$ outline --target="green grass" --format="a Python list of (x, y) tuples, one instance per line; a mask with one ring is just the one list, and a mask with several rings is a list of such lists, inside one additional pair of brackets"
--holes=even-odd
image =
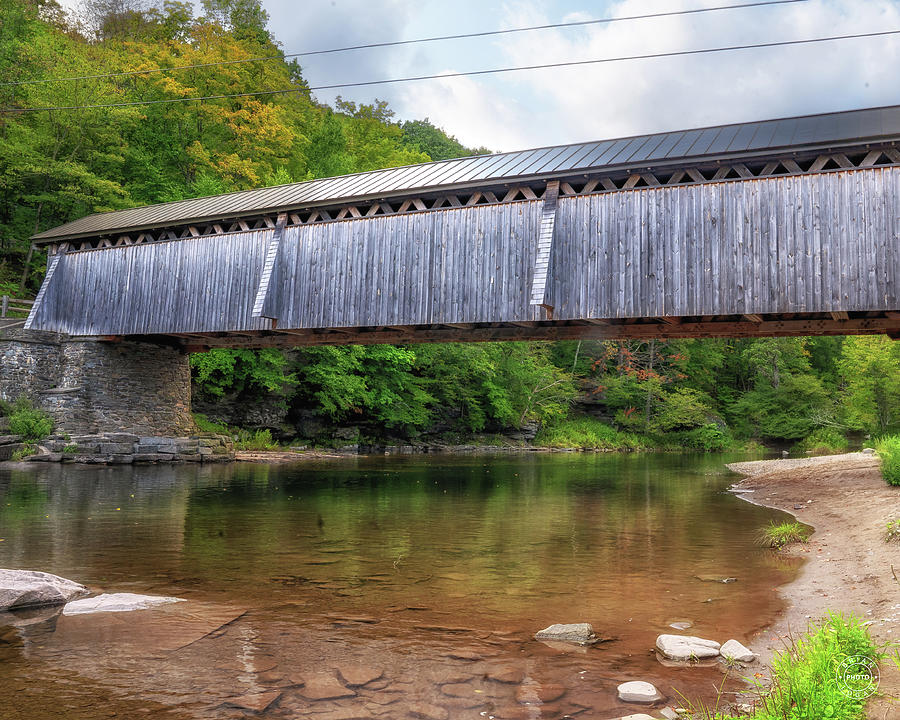
[(759, 537), (760, 544), (773, 548), (780, 548), (792, 543), (804, 543), (808, 540), (809, 531), (806, 527), (797, 522), (786, 522), (778, 524), (771, 522), (770, 525), (762, 530)]
[(692, 720), (864, 720), (866, 700), (854, 698), (843, 689), (838, 679), (840, 665), (848, 657), (861, 656), (878, 663), (886, 657), (883, 650), (874, 645), (861, 619), (851, 615), (847, 617), (838, 613), (830, 613), (821, 625), (811, 627), (808, 632), (796, 640), (792, 639), (786, 649), (776, 654), (772, 662), (773, 678), (769, 688), (757, 683), (755, 701), (739, 700), (755, 706), (751, 715), (733, 715), (722, 712), (724, 680), (714, 708), (684, 700), (681, 704), (688, 709)]
[(207, 432), (231, 435), (231, 433), (227, 425), (213, 421), (207, 418), (207, 416), (201, 413), (193, 413), (193, 416), (195, 423), (201, 432)]
[(53, 430), (53, 422), (49, 415), (34, 407), (31, 400), (25, 396), (20, 396), (12, 405), (5, 408), (9, 418), (9, 429), (12, 434), (19, 435), (28, 440), (39, 440), (49, 435)]
[(275, 450), (279, 449), (278, 443), (273, 440), (269, 429), (255, 431), (241, 430), (238, 434), (234, 444), (235, 450), (248, 451), (260, 451)]
[(541, 428), (534, 440), (535, 446), (560, 449), (571, 448), (590, 450), (639, 450), (648, 448), (647, 442), (636, 435), (619, 431), (600, 421), (589, 417), (579, 417), (577, 418), (568, 418)]
[(847, 451), (849, 447), (849, 442), (845, 436), (833, 428), (819, 428), (806, 438), (795, 445), (793, 449), (795, 452), (819, 455), (834, 454), (842, 453)]
[(886, 523), (885, 538), (885, 542), (900, 542), (900, 519), (894, 519)]
[(13, 452), (10, 459), (17, 462), (36, 454), (37, 450), (34, 444), (29, 443), (25, 443), (22, 448)]
[(881, 469), (882, 475), (888, 484), (896, 486), (900, 486), (900, 435), (883, 437), (876, 445), (876, 449), (881, 460)]

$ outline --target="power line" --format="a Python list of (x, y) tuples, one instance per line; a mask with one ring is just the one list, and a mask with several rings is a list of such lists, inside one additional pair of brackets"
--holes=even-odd
[(482, 70), (413, 76), (408, 77), (323, 85), (308, 87), (295, 87), (273, 90), (212, 95), (197, 97), (187, 97), (105, 104), (63, 106), (49, 106), (26, 108), (0, 108), (0, 112), (23, 112), (118, 108), (179, 103), (184, 102), (281, 95), (307, 91), (362, 87), (447, 78), (465, 77), (543, 69), (580, 66), (628, 61), (708, 54), (733, 51), (813, 44), (826, 42), (896, 35), (900, 34), (900, 29), (876, 32), (852, 34), (797, 40), (727, 46), (721, 47), (575, 61), (531, 65)]
[(808, 2), (808, 0), (766, 0), (762, 2), (747, 2), (738, 4), (638, 15), (567, 22), (499, 30), (429, 37), (417, 39), (364, 44), (327, 49), (213, 62), (151, 69), (55, 78), (49, 78), (7, 82), (0, 83), (0, 87), (107, 78), (145, 75), (157, 73), (272, 60), (281, 60), (289, 58), (321, 55), (366, 49), (390, 47), (432, 42), (502, 35), (532, 31), (604, 24), (625, 21), (697, 14), (725, 10)]

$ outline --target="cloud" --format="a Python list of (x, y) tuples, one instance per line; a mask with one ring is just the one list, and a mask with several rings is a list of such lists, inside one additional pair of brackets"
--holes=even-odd
[[(535, 71), (506, 75), (501, 82), (478, 78), (456, 95), (425, 87), (408, 88), (398, 98), (398, 111), (407, 116), (426, 109), (434, 122), (471, 143), (504, 150), (733, 122), (900, 103), (896, 80), (900, 43), (894, 36), (819, 44)], [(615, 23), (576, 30), (558, 30), (508, 35), (499, 43), (505, 65), (524, 65), (774, 41), (900, 28), (900, 11), (896, 2), (877, 0), (867, 2), (814, 0), (794, 5)], [(652, 5), (643, 0), (626, 0), (611, 7), (613, 17), (699, 6), (682, 0)], [(508, 26), (546, 23), (554, 20), (540, 13), (534, 3), (507, 4), (504, 19)]]

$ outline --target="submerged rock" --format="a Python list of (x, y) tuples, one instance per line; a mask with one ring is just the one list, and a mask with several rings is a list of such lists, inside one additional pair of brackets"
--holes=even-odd
[(277, 691), (267, 691), (269, 692), (254, 693), (230, 699), (225, 703), (228, 705), (253, 712), (260, 713), (264, 711), (277, 700), (281, 697), (281, 692)]
[(730, 639), (720, 647), (720, 655), (727, 661), (735, 661), (745, 663), (750, 663), (756, 660), (756, 655), (749, 649), (734, 639)]
[(683, 661), (715, 657), (719, 655), (720, 643), (698, 637), (663, 634), (657, 637), (656, 647), (664, 657), (672, 660)]
[(574, 644), (585, 645), (596, 643), (599, 639), (594, 632), (592, 625), (588, 623), (577, 623), (573, 624), (554, 624), (542, 630), (535, 634), (534, 638), (538, 640), (574, 643)]
[(664, 699), (655, 686), (650, 683), (642, 681), (629, 681), (619, 685), (617, 689), (619, 701), (634, 703), (651, 704), (660, 701)]
[(726, 584), (736, 582), (737, 578), (733, 577), (713, 574), (700, 574), (695, 576), (698, 579), (705, 582), (717, 582)]
[(142, 595), (130, 593), (113, 593), (105, 594), (68, 603), (63, 610), (63, 615), (68, 616), (82, 614), (109, 612), (126, 612), (151, 608), (161, 605), (185, 601), (181, 599), (172, 597)]
[(0, 609), (14, 609), (63, 604), (89, 593), (85, 586), (55, 575), (37, 571), (0, 569)]

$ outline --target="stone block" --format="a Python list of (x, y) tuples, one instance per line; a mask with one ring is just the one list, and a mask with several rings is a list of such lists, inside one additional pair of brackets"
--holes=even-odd
[(125, 454), (113, 454), (110, 459), (110, 464), (117, 465), (128, 464), (132, 464), (133, 462), (134, 455), (130, 453)]
[(0, 461), (10, 460), (14, 453), (24, 448), (24, 444), (20, 443), (10, 443), (8, 444), (0, 445)]
[(5, 435), (0, 437), (0, 445), (4, 445), (18, 443), (22, 441), (22, 436), (18, 435)]
[(167, 458), (171, 456), (161, 456), (157, 453), (135, 453), (133, 456), (133, 464), (141, 464), (158, 463), (163, 458)]
[(181, 453), (176, 456), (178, 460), (186, 462), (201, 462), (202, 456), (197, 453)]
[(118, 454), (132, 454), (134, 450), (134, 444), (130, 442), (109, 442), (109, 443), (100, 443), (100, 453), (113, 455)]
[(198, 454), (202, 456), (208, 456), (213, 454), (213, 452), (212, 448), (206, 447), (200, 447), (198, 450)]
[(63, 459), (63, 453), (44, 453), (30, 456), (24, 459), (30, 462), (61, 462)]

